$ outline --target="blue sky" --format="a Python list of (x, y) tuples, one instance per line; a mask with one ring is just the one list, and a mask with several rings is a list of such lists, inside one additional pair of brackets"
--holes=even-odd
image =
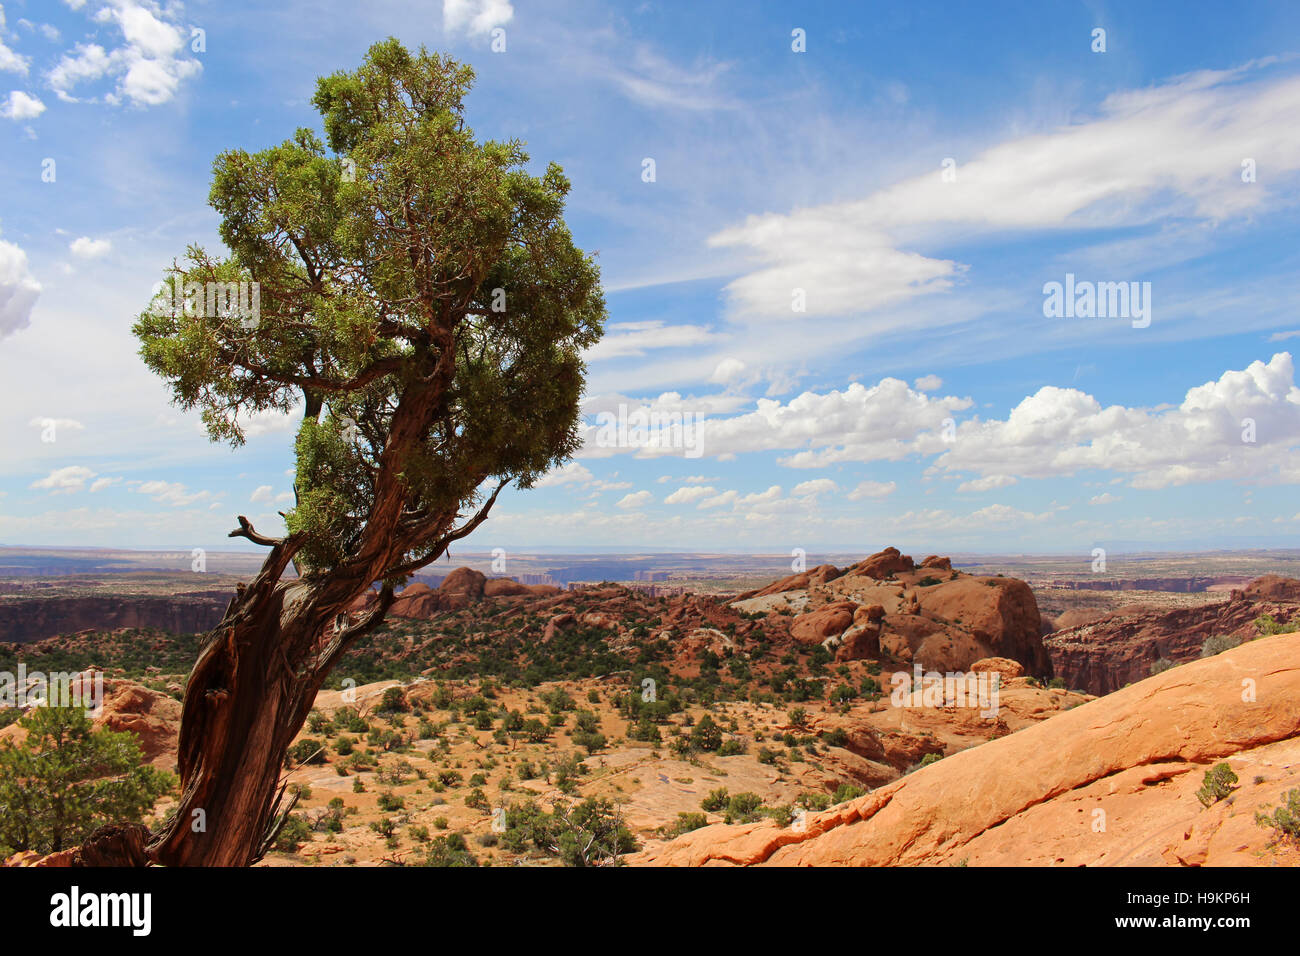
[[(889, 544), (932, 551), (1088, 552), (1095, 546), (1212, 547), (1295, 546), (1300, 525), (1300, 395), (1292, 357), (1300, 343), (1294, 284), (1300, 262), (1300, 5), (1262, 2), (1245, 14), (1213, 4), (1170, 3), (790, 4), (443, 2), (302, 3), (3, 0), (0, 76), (0, 542), (11, 544), (220, 547), (239, 513), (270, 533), (288, 499), (292, 420), (261, 418), (242, 450), (211, 445), (138, 360), (129, 328), (163, 268), (192, 241), (217, 249), (216, 215), (206, 204), (211, 158), (226, 147), (265, 148), (318, 121), (309, 102), (317, 75), (356, 67), (369, 44), (388, 36), (450, 52), (478, 71), (467, 115), (480, 137), (525, 139), (536, 167), (558, 160), (574, 183), (567, 219), (580, 245), (598, 252), (611, 313), (606, 337), (589, 356), (588, 443), (577, 460), (526, 493), (507, 492), (467, 548), (583, 547), (870, 551)], [(1149, 289), (1149, 316), (1046, 317), (1044, 287), (1067, 279)], [(597, 416), (622, 407), (698, 421), (697, 444), (645, 449), (601, 440)]]

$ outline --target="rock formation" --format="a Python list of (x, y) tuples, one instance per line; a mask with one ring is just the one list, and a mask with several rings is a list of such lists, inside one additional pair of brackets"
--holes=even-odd
[[(803, 827), (781, 827), (772, 822), (702, 828), (630, 859), (644, 865), (1251, 865), (1300, 862), (1300, 852), (1291, 846), (1269, 846), (1269, 832), (1255, 824), (1254, 814), (1300, 783), (1300, 634), (1263, 638), (1163, 673), (1014, 733), (950, 756), (857, 799), (808, 817)], [(1204, 808), (1196, 797), (1205, 769), (1227, 760), (1241, 781), (1232, 798)]]
[(1092, 621), (1059, 630), (1043, 638), (1055, 673), (1070, 686), (1094, 694), (1105, 694), (1150, 675), (1152, 664), (1161, 659), (1178, 663), (1198, 658), (1206, 638), (1221, 635), (1246, 640), (1259, 635), (1254, 622), (1263, 615), (1272, 615), (1278, 622), (1300, 622), (1300, 581), (1269, 574), (1232, 593), (1226, 602), (1169, 610), (1124, 608)]

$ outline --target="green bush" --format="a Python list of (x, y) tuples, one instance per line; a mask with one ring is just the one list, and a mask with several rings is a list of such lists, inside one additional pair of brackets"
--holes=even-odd
[(724, 819), (726, 823), (744, 823), (753, 822), (759, 818), (762, 805), (762, 798), (757, 794), (750, 792), (743, 792), (729, 797), (724, 813)]
[(676, 821), (664, 831), (666, 838), (671, 839), (708, 825), (707, 817), (703, 813), (693, 812), (680, 812)]
[(299, 844), (309, 842), (312, 837), (312, 829), (308, 821), (301, 814), (291, 814), (277, 835), (273, 845), (274, 850), (285, 852), (294, 852)]
[(1296, 631), (1300, 626), (1300, 618), (1289, 622), (1279, 622), (1270, 614), (1265, 614), (1255, 619), (1254, 623), (1261, 636), (1268, 636)]
[(320, 764), (325, 762), (325, 748), (321, 741), (313, 738), (303, 738), (289, 748), (288, 755), (295, 762), (301, 764)]
[(1288, 840), (1295, 844), (1300, 844), (1300, 788), (1295, 788), (1286, 792), (1282, 798), (1282, 806), (1274, 808), (1271, 815), (1263, 811), (1256, 811), (1255, 820), (1258, 825), (1270, 828), (1274, 831), (1273, 842)]
[(1202, 658), (1210, 657), (1235, 647), (1241, 643), (1240, 639), (1229, 635), (1213, 635), (1205, 640), (1202, 646), (1201, 653)]
[(463, 836), (459, 833), (452, 833), (437, 837), (430, 842), (423, 865), (430, 867), (478, 867), (478, 861), (472, 854)]
[(867, 793), (864, 789), (852, 783), (842, 783), (837, 789), (831, 799), (831, 804), (836, 805), (859, 797)]
[(716, 752), (721, 746), (723, 741), (721, 729), (711, 715), (705, 714), (692, 730), (690, 736), (691, 745), (696, 749), (708, 752)]
[(1204, 774), (1202, 786), (1197, 792), (1197, 796), (1202, 805), (1207, 808), (1230, 795), (1234, 784), (1238, 783), (1238, 778), (1227, 762), (1220, 762)]

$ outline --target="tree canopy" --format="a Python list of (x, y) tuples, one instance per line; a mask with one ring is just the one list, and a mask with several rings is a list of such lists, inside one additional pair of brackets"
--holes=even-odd
[[(575, 244), (561, 216), (570, 184), (557, 164), (534, 176), (520, 142), (478, 142), (464, 121), (463, 102), (474, 78), (472, 69), (423, 48), (415, 55), (393, 39), (372, 46), (360, 69), (320, 78), (313, 102), (323, 118), (324, 140), (308, 129), (262, 152), (231, 149), (216, 157), (210, 197), (229, 256), (216, 257), (195, 246), (168, 271), (168, 283), (186, 293), (174, 301), (158, 298), (134, 325), (145, 363), (168, 382), (179, 407), (199, 410), (212, 440), (243, 444), (251, 415), (303, 411), (296, 442), (295, 506), (285, 515), (293, 552), (305, 577), (349, 571), (372, 580), (400, 578), (442, 554), (459, 517), (476, 509), (480, 520), (506, 481), (525, 488), (577, 450), (583, 350), (599, 340), (605, 312), (597, 267)], [(244, 292), (243, 310), (210, 290), (256, 282), (256, 297)], [(272, 544), (246, 525), (245, 536)]]

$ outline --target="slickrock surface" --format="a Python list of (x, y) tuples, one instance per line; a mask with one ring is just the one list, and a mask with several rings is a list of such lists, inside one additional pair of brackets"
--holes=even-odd
[[(955, 754), (862, 797), (808, 818), (803, 832), (771, 823), (706, 827), (629, 860), (644, 865), (1189, 865), (1295, 865), (1300, 855), (1294, 846), (1269, 846), (1270, 831), (1255, 824), (1254, 813), (1300, 783), (1300, 634), (1259, 639), (1213, 657), (1180, 666), (1007, 736)], [(1233, 796), (1206, 809), (1194, 796), (1206, 769), (1225, 759), (1241, 779)]]

